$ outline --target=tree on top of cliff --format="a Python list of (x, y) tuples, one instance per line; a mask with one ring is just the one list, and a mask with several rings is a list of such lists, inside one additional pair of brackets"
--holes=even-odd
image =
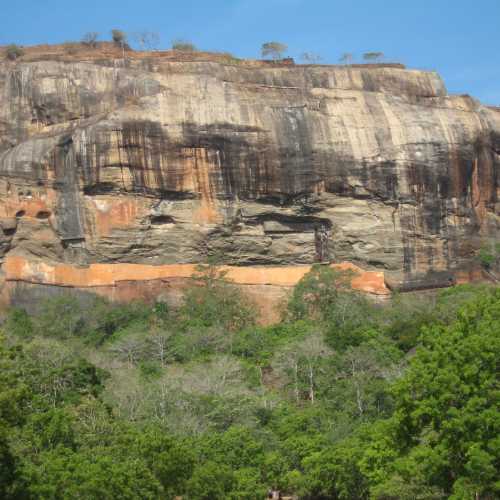
[(117, 29), (112, 29), (111, 32), (113, 42), (120, 45), (128, 43), (127, 42), (127, 36), (125, 32), (121, 30)]
[(181, 39), (177, 39), (172, 41), (172, 49), (178, 51), (189, 52), (193, 52), (197, 50), (196, 46), (191, 42), (186, 40)]
[(345, 64), (351, 64), (353, 60), (353, 56), (354, 57), (352, 53), (343, 53), (341, 57), (339, 58), (339, 62)]
[(157, 32), (142, 31), (133, 34), (132, 36), (139, 46), (141, 50), (157, 50), (160, 42), (160, 36)]
[(364, 61), (369, 62), (377, 62), (381, 60), (384, 56), (385, 55), (381, 52), (367, 52), (363, 54), (363, 57)]
[(6, 47), (6, 56), (9, 60), (13, 61), (20, 57), (24, 54), (24, 52), (21, 47), (15, 44), (11, 44)]
[(273, 41), (274, 42), (267, 42), (262, 44), (261, 53), (263, 58), (270, 56), (273, 60), (277, 60), (282, 58), (283, 53), (288, 50), (288, 46), (282, 43)]
[(322, 59), (323, 58), (319, 55), (315, 53), (311, 52), (306, 52), (302, 54), (301, 55), (301, 59), (307, 64), (315, 64), (319, 63)]
[(100, 34), (97, 32), (88, 32), (83, 35), (81, 42), (84, 45), (94, 48), (97, 46), (97, 40)]
[(112, 30), (111, 31), (112, 39), (115, 44), (121, 47), (122, 51), (122, 55), (125, 60), (125, 50), (130, 50), (130, 46), (128, 45), (128, 41), (127, 34), (123, 31), (118, 29), (114, 29)]

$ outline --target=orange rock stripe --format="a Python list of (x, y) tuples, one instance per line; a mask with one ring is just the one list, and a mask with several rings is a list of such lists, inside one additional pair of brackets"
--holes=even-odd
[[(60, 263), (50, 264), (39, 261), (31, 261), (20, 256), (7, 256), (3, 265), (6, 281), (23, 281), (43, 284), (83, 288), (107, 286), (112, 286), (121, 281), (144, 281), (173, 278), (189, 278), (196, 272), (196, 264), (149, 265), (125, 263), (113, 264), (92, 264), (88, 267), (82, 268)], [(244, 285), (269, 285), (285, 287), (292, 287), (310, 270), (312, 266), (256, 267), (239, 267), (221, 266), (220, 269), (226, 272), (226, 277), (234, 283)], [(350, 269), (357, 273), (352, 281), (353, 288), (369, 293), (380, 295), (386, 295), (390, 293), (385, 284), (384, 272), (365, 271), (348, 262), (332, 265), (332, 267), (345, 270)]]

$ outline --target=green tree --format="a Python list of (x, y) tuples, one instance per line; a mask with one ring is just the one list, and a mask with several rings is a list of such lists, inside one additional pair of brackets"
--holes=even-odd
[(359, 440), (352, 438), (345, 441), (340, 445), (327, 447), (310, 455), (303, 460), (304, 473), (296, 487), (304, 498), (319, 498), (345, 500), (359, 500), (368, 498), (367, 481), (359, 468), (358, 463), (362, 455), (363, 448)]
[(199, 265), (193, 280), (193, 284), (185, 293), (183, 305), (180, 310), (180, 317), (185, 326), (200, 327), (223, 327), (231, 332), (235, 332), (254, 322), (254, 315), (250, 307), (237, 289), (226, 279), (226, 273), (210, 262), (208, 265)]
[(481, 265), (485, 270), (490, 271), (498, 261), (500, 257), (500, 243), (495, 244), (491, 243), (483, 246), (478, 252), (477, 259)]
[(24, 380), (24, 368), (22, 364), (22, 349), (6, 347), (4, 339), (0, 335), (0, 498), (18, 498), (23, 498), (24, 491), (19, 481), (19, 461), (12, 444), (11, 439), (17, 428), (23, 425), (29, 413), (32, 396), (31, 388)]
[[(411, 481), (415, 488), (426, 486), (435, 492), (442, 491), (451, 498), (496, 498), (500, 493), (500, 485), (497, 480), (500, 457), (500, 424), (498, 380), (500, 352), (500, 289), (480, 298), (460, 309), (457, 321), (449, 326), (435, 325), (424, 329), (421, 346), (412, 360), (407, 374), (394, 386), (395, 412), (390, 421), (390, 432), (394, 437), (393, 450), (397, 451), (397, 456), (379, 470), (368, 464), (365, 468), (375, 480), (374, 490), (380, 498), (389, 498), (390, 489), (404, 481)], [(368, 450), (378, 449), (380, 441), (375, 440)], [(421, 477), (421, 482), (415, 486), (415, 478)]]
[(207, 461), (198, 466), (195, 470), (187, 485), (187, 493), (189, 498), (200, 500), (218, 500), (224, 498), (228, 498), (229, 494), (233, 489), (235, 484), (235, 480), (234, 475), (230, 468), (226, 465), (210, 461)]
[(297, 284), (288, 303), (287, 314), (289, 320), (307, 319), (319, 323), (326, 334), (326, 339), (330, 346), (342, 350), (351, 345), (356, 345), (377, 335), (376, 309), (366, 297), (352, 289), (351, 282), (355, 274), (351, 271), (338, 270), (321, 264), (315, 264), (307, 274)]
[(352, 291), (351, 284), (353, 273), (349, 271), (339, 271), (328, 266), (318, 264), (314, 264), (311, 269), (298, 283), (294, 288), (293, 293), (288, 303), (288, 312), (290, 317), (295, 320), (309, 318), (316, 320), (323, 320), (327, 318), (332, 310), (336, 305), (341, 295)]
[(31, 497), (41, 499), (62, 500), (80, 498), (92, 500), (137, 499), (156, 499), (160, 497), (161, 491), (161, 486), (144, 462), (133, 456), (114, 456), (104, 450), (95, 449), (89, 452), (74, 452), (66, 448), (58, 448), (40, 454), (36, 462), (31, 462), (24, 467), (23, 475), (28, 485), (28, 490)]
[(86, 326), (85, 339), (87, 343), (98, 346), (103, 344), (112, 339), (120, 338), (126, 330), (144, 331), (155, 326), (161, 327), (166, 318), (164, 310), (159, 305), (152, 308), (145, 304), (138, 302), (134, 302), (126, 304), (114, 303), (109, 302), (100, 298), (95, 298), (84, 311), (86, 319)]
[(76, 449), (76, 438), (73, 426), (73, 420), (69, 414), (63, 409), (57, 408), (53, 408), (47, 411), (33, 414), (29, 416), (26, 423), (23, 427), (20, 439), (24, 446), (29, 448), (29, 453), (37, 454), (47, 450), (63, 447), (70, 449)]
[(30, 338), (34, 331), (34, 327), (32, 319), (24, 309), (17, 308), (11, 308), (8, 312), (6, 320), (3, 326), (3, 330), (9, 335), (26, 339)]
[(265, 497), (267, 489), (263, 483), (262, 483), (260, 470), (252, 467), (238, 468), (234, 473), (235, 484), (233, 487), (229, 498), (232, 500), (261, 500)]
[(0, 428), (6, 429), (10, 426), (14, 426), (19, 425), (24, 422), (27, 411), (26, 411), (32, 396), (31, 386), (26, 381), (26, 369), (22, 364), (23, 356), (22, 349), (16, 347), (8, 348), (4, 346), (4, 339), (0, 336)]
[(166, 434), (164, 429), (150, 426), (141, 432), (134, 430), (125, 431), (125, 435), (120, 438), (120, 447), (118, 454), (126, 456), (133, 455), (140, 457), (162, 486), (163, 491), (167, 498), (174, 498), (185, 493), (187, 486), (187, 481), (191, 478), (196, 462), (196, 458), (192, 443), (188, 440)]
[(70, 295), (64, 295), (47, 299), (40, 304), (40, 313), (35, 320), (36, 332), (44, 336), (60, 339), (67, 339), (84, 333), (85, 329), (86, 314), (77, 298)]
[(3, 428), (0, 428), (0, 497), (6, 499), (14, 497), (14, 484), (17, 478), (17, 467), (16, 460), (10, 446), (7, 435), (7, 430)]

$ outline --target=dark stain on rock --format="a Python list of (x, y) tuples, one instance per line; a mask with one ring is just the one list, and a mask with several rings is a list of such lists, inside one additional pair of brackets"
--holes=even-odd
[(60, 138), (59, 142), (53, 152), (53, 160), (55, 180), (54, 185), (57, 191), (57, 203), (55, 212), (57, 225), (57, 230), (61, 240), (72, 240), (84, 238), (84, 229), (80, 203), (78, 173), (78, 169), (72, 136), (68, 135)]

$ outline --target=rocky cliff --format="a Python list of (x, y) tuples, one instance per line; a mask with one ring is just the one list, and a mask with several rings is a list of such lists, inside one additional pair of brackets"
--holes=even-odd
[(475, 254), (483, 243), (499, 238), (500, 110), (483, 106), (468, 96), (450, 96), (437, 73), (378, 66), (285, 66), (237, 64), (206, 60), (178, 61), (159, 55), (146, 58), (93, 57), (87, 60), (24, 60), (0, 63), (0, 250), (6, 282), (72, 286), (94, 286), (89, 269), (98, 267), (97, 276), (109, 275), (108, 281), (94, 285), (111, 286), (119, 282), (165, 279), (168, 270), (205, 261), (208, 255), (223, 255), (224, 263), (243, 273), (279, 272), (315, 262), (352, 262), (404, 290), (450, 285), (474, 271)]

